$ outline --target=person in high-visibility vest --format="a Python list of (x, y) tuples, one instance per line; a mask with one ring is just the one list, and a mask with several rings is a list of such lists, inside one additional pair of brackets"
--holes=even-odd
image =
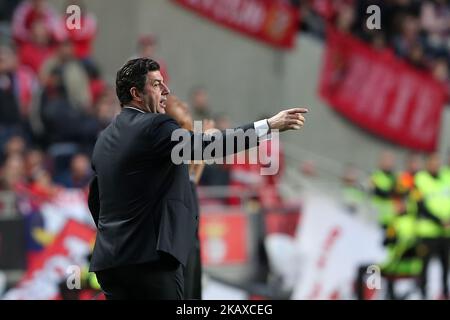
[(414, 276), (418, 276), (422, 273), (423, 262), (417, 251), (416, 222), (416, 214), (405, 211), (400, 211), (386, 230), (385, 244), (386, 244), (388, 254), (387, 259), (381, 266), (381, 270), (383, 274), (388, 280), (387, 295), (388, 299), (396, 299), (394, 287), (394, 277)]
[(410, 154), (406, 160), (406, 169), (397, 175), (396, 188), (396, 194), (401, 197), (407, 197), (409, 193), (413, 190), (414, 186), (414, 179), (417, 172), (421, 169), (422, 165), (422, 160), (419, 154)]
[(406, 160), (406, 169), (396, 175), (396, 182), (394, 198), (395, 208), (396, 211), (404, 211), (408, 212), (415, 211), (414, 207), (410, 207), (414, 204), (410, 200), (410, 194), (414, 189), (415, 185), (414, 181), (416, 173), (422, 168), (422, 160), (419, 154), (409, 154)]
[(395, 206), (394, 199), (396, 182), (396, 178), (394, 173), (395, 157), (391, 152), (385, 151), (380, 155), (378, 167), (379, 167), (371, 176), (372, 198), (372, 202), (378, 214), (378, 220), (381, 226), (386, 229), (395, 217)]
[(447, 183), (440, 170), (441, 161), (438, 154), (431, 154), (427, 160), (426, 170), (419, 171), (415, 177), (415, 190), (410, 194), (416, 206), (416, 210), (418, 215), (417, 226), (417, 235), (421, 240), (420, 251), (423, 258), (423, 268), (420, 279), (420, 285), (423, 298), (426, 298), (427, 274), (429, 264), (431, 257), (438, 256), (442, 269), (442, 294), (444, 298), (448, 298), (449, 291), (448, 286), (449, 252), (450, 224), (450, 196)]

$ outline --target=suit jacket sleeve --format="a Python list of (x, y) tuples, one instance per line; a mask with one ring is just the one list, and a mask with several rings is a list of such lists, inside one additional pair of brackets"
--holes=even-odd
[[(150, 131), (151, 138), (154, 142), (154, 146), (153, 150), (159, 155), (164, 156), (170, 156), (173, 150), (182, 154), (182, 158), (186, 160), (205, 160), (219, 158), (245, 150), (259, 145), (259, 139), (254, 127), (253, 123), (238, 127), (231, 130), (218, 131), (213, 134), (196, 133), (181, 128), (174, 119), (166, 115), (159, 115), (154, 121)], [(209, 153), (202, 153), (208, 146), (213, 152)], [(239, 140), (242, 143), (234, 143)], [(179, 131), (174, 133), (175, 129)], [(217, 149), (215, 153), (213, 149)], [(185, 150), (189, 152), (182, 152)], [(212, 147), (217, 146), (217, 148)]]
[(98, 227), (98, 223), (100, 210), (99, 191), (98, 184), (98, 179), (96, 175), (92, 178), (92, 179), (89, 186), (88, 205), (90, 211), (96, 226)]

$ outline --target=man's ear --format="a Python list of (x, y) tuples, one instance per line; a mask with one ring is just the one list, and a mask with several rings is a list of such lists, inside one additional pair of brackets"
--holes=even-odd
[(130, 87), (130, 95), (132, 96), (133, 100), (142, 101), (142, 97), (137, 88), (136, 87), (132, 87), (131, 89)]

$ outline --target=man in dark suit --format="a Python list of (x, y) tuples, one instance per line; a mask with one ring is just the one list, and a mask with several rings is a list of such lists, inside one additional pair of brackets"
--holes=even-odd
[[(91, 183), (88, 203), (98, 230), (89, 271), (94, 271), (107, 299), (183, 299), (183, 278), (181, 265), (185, 265), (190, 251), (194, 243), (198, 217), (194, 213), (192, 195), (187, 164), (173, 162), (172, 150), (180, 141), (172, 141), (172, 134), (177, 130), (182, 130), (175, 120), (165, 114), (166, 99), (170, 92), (161, 75), (158, 63), (150, 59), (141, 58), (128, 61), (117, 73), (116, 91), (123, 110), (99, 136), (94, 149), (92, 160), (95, 177)], [(273, 117), (240, 127), (238, 131), (248, 133), (257, 139), (272, 130), (300, 129), (303, 125), (306, 109), (296, 108), (280, 112)], [(191, 139), (191, 151), (182, 158), (193, 159), (197, 148), (203, 149), (214, 140), (203, 139), (203, 134), (199, 133), (200, 139)], [(218, 138), (225, 148), (227, 139), (235, 139), (234, 134), (222, 132)], [(238, 152), (241, 147), (248, 148), (255, 146), (249, 138), (242, 147), (236, 146), (230, 152)], [(186, 131), (193, 137), (194, 133)]]

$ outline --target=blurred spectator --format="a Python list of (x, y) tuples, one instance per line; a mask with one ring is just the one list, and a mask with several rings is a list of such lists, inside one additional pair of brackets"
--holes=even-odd
[(168, 84), (170, 79), (168, 73), (167, 66), (164, 60), (157, 57), (156, 53), (158, 42), (157, 37), (153, 34), (146, 34), (139, 37), (137, 45), (137, 54), (129, 59), (136, 58), (148, 58), (156, 60), (160, 66), (160, 71), (165, 83)]
[(310, 160), (305, 160), (307, 161), (303, 161), (300, 166), (300, 171), (304, 177), (315, 177), (318, 175), (316, 166), (314, 161)]
[(8, 157), (12, 155), (21, 155), (21, 156), (25, 154), (26, 147), (26, 143), (24, 139), (20, 136), (12, 136), (6, 143), (3, 149), (3, 150), (5, 157)]
[[(257, 160), (257, 150), (252, 149), (241, 152), (233, 156), (234, 160), (232, 164), (230, 164), (230, 181), (229, 185), (231, 189), (232, 193), (228, 200), (228, 205), (240, 205), (244, 204), (241, 200), (245, 201), (250, 200), (255, 203), (259, 196), (258, 192), (260, 188), (264, 188), (264, 179), (260, 172), (261, 167)], [(245, 160), (240, 162), (239, 159)]]
[(4, 164), (0, 169), (0, 190), (14, 190), (18, 184), (21, 184), (25, 182), (25, 172), (24, 163), (22, 155), (17, 154), (13, 154), (8, 156)]
[(441, 265), (441, 284), (442, 296), (445, 300), (449, 298), (448, 276), (449, 270), (449, 253), (450, 221), (450, 200), (448, 196), (448, 187), (444, 179), (441, 175), (441, 161), (440, 157), (437, 153), (433, 153), (427, 159), (425, 169), (418, 172), (415, 177), (415, 189), (412, 193), (412, 197), (416, 204), (416, 213), (418, 218), (416, 227), (417, 235), (421, 240), (420, 249), (423, 260), (423, 267), (420, 278), (420, 287), (423, 300), (429, 298), (427, 294), (428, 285), (430, 260), (434, 258), (438, 258)]
[(227, 114), (223, 113), (222, 113), (215, 115), (213, 118), (215, 122), (217, 130), (225, 130), (232, 127), (232, 124), (230, 118)]
[(44, 130), (42, 131), (44, 144), (71, 142), (77, 144), (92, 144), (96, 137), (98, 130), (98, 125), (95, 119), (89, 117), (78, 104), (78, 107), (70, 102), (60, 69), (53, 69), (50, 73), (46, 83), (46, 87), (41, 99), (41, 108), (40, 113)]
[(208, 94), (206, 88), (200, 86), (194, 88), (191, 90), (190, 99), (194, 121), (199, 120), (207, 119), (211, 118), (211, 111), (209, 105), (209, 99)]
[(22, 43), (18, 48), (19, 56), (21, 63), (28, 66), (32, 68), (35, 73), (38, 73), (43, 64), (54, 52), (56, 48), (56, 43), (52, 41), (50, 35), (49, 31), (45, 27), (45, 23), (41, 20), (35, 20), (30, 27), (30, 39), (26, 42)]
[(385, 18), (384, 20), (382, 16), (383, 22), (384, 22), (382, 28), (387, 36), (395, 34), (399, 32), (404, 16), (412, 16), (417, 18), (419, 16), (420, 8), (420, 0), (393, 0), (389, 1), (385, 1), (384, 12), (383, 10), (382, 14)]
[(38, 197), (43, 200), (51, 200), (54, 195), (58, 192), (58, 187), (53, 183), (52, 178), (50, 174), (47, 170), (41, 168), (34, 172), (31, 177), (31, 181), (29, 189), (30, 193)]
[(19, 135), (14, 135), (10, 137), (9, 138), (2, 147), (0, 154), (0, 165), (9, 157), (13, 155), (16, 155), (23, 156), (25, 152), (26, 146), (25, 140)]
[(19, 65), (14, 52), (12, 48), (4, 45), (0, 45), (0, 149), (8, 138), (15, 134), (23, 134), (22, 123), (26, 121), (31, 107), (32, 100), (37, 88), (37, 82), (32, 72), (27, 68)]
[(373, 32), (370, 41), (371, 44), (376, 50), (381, 51), (385, 50), (387, 47), (387, 42), (385, 34), (382, 32)]
[(435, 0), (433, 1), (423, 1), (420, 14), (421, 24), (422, 28), (428, 33), (427, 44), (432, 51), (436, 54), (448, 54), (447, 50), (450, 46), (450, 8), (448, 0)]
[(41, 170), (46, 168), (45, 157), (45, 155), (43, 151), (38, 149), (31, 149), (26, 151), (25, 158), (25, 169), (27, 177), (31, 178), (36, 173)]
[[(54, 145), (50, 151), (54, 157), (61, 156), (70, 158), (77, 150), (78, 147), (82, 147), (87, 153), (92, 148), (99, 130), (99, 123), (94, 117), (94, 109), (91, 104), (91, 96), (89, 88), (89, 79), (82, 65), (77, 61), (73, 55), (73, 48), (70, 42), (66, 41), (61, 44), (57, 55), (51, 59), (43, 66), (40, 76), (44, 84), (44, 89), (41, 99), (40, 108), (38, 112), (41, 122), (40, 131), (36, 129), (36, 133), (40, 138), (44, 146), (57, 143), (59, 145)], [(64, 160), (65, 165), (61, 166), (63, 171), (67, 166), (67, 161)]]
[(35, 35), (32, 34), (37, 31), (33, 31), (33, 25), (40, 20), (41, 26), (45, 33), (49, 37), (49, 41), (55, 41), (57, 42), (63, 40), (66, 36), (65, 29), (60, 27), (59, 21), (60, 21), (56, 12), (45, 0), (28, 0), (22, 2), (15, 10), (12, 21), (12, 35), (19, 45), (35, 41)]
[(300, 30), (310, 32), (319, 37), (323, 37), (325, 32), (325, 23), (321, 17), (314, 11), (310, 0), (306, 1), (296, 0), (292, 1), (294, 5), (299, 7), (300, 15)]
[(450, 75), (449, 68), (450, 68), (448, 60), (445, 58), (442, 58), (435, 60), (432, 66), (432, 73), (434, 78), (439, 81), (446, 85), (447, 89), (447, 94), (449, 98), (450, 96)]
[[(207, 186), (225, 186), (229, 185), (230, 181), (230, 167), (226, 164), (211, 164), (206, 166), (205, 167), (202, 176), (201, 175), (200, 185)], [(219, 130), (224, 130), (232, 127), (230, 119), (227, 115), (223, 114), (219, 114), (214, 117), (215, 126)]]
[(345, 33), (349, 33), (352, 32), (355, 21), (355, 11), (354, 7), (350, 4), (344, 4), (339, 7), (338, 13), (336, 19), (336, 28), (340, 31)]
[(101, 76), (100, 71), (98, 67), (93, 61), (89, 60), (83, 60), (86, 62), (82, 62), (89, 79), (89, 84), (90, 92), (92, 99), (92, 104), (95, 105), (103, 94), (106, 89), (107, 91), (107, 84)]
[(412, 49), (422, 45), (419, 33), (420, 27), (419, 20), (415, 17), (411, 15), (405, 15), (401, 20), (400, 26), (400, 30), (399, 34), (394, 37), (393, 42), (394, 47), (397, 54), (402, 57), (409, 57), (409, 54)]
[(414, 178), (417, 172), (421, 170), (422, 164), (422, 160), (419, 154), (412, 153), (407, 156), (405, 165), (404, 170), (397, 175), (397, 178), (395, 192), (395, 201), (397, 209), (395, 210), (398, 212), (409, 212), (409, 199), (412, 191), (415, 185)]
[(95, 114), (100, 126), (100, 130), (104, 129), (113, 119), (116, 115), (120, 113), (121, 109), (120, 104), (115, 93), (114, 89), (110, 87), (107, 87), (99, 98), (96, 104), (95, 109)]
[(28, 68), (19, 64), (16, 54), (11, 46), (1, 45), (0, 48), (0, 77), (8, 77), (9, 81), (5, 78), (1, 80), (1, 90), (8, 90), (14, 97), (14, 101), (1, 103), (2, 108), (16, 104), (18, 107), (17, 111), (12, 111), (5, 114), (0, 117), (3, 120), (12, 114), (14, 114), (18, 111), (22, 116), (28, 116), (32, 101), (32, 99), (37, 87), (37, 80), (32, 71)]
[(361, 185), (359, 179), (359, 173), (356, 167), (352, 164), (348, 164), (345, 168), (343, 174), (341, 178), (342, 186), (342, 195), (344, 204), (348, 211), (352, 213), (356, 213), (360, 211), (366, 200), (366, 194)]
[(76, 154), (72, 159), (70, 168), (70, 172), (66, 172), (59, 176), (55, 177), (55, 182), (67, 188), (84, 188), (88, 185), (90, 180), (92, 176), (92, 172), (90, 166), (90, 160), (86, 155), (82, 154)]
[(436, 79), (440, 81), (445, 82), (450, 80), (449, 75), (449, 65), (448, 61), (444, 58), (440, 58), (434, 62), (433, 69), (433, 75)]
[(75, 58), (73, 44), (69, 41), (64, 41), (59, 46), (55, 55), (46, 61), (41, 70), (39, 75), (42, 82), (46, 87), (52, 84), (50, 79), (52, 74), (59, 74), (62, 83), (60, 84), (64, 89), (69, 103), (76, 108), (83, 110), (87, 110), (91, 107), (92, 99), (91, 92), (89, 86), (89, 79), (87, 74), (80, 62)]
[(372, 174), (370, 178), (373, 205), (377, 211), (379, 224), (384, 228), (388, 228), (392, 222), (396, 215), (394, 198), (395, 194), (396, 181), (396, 177), (394, 173), (396, 160), (394, 154), (389, 151), (383, 151), (380, 155), (378, 161), (378, 168)]

